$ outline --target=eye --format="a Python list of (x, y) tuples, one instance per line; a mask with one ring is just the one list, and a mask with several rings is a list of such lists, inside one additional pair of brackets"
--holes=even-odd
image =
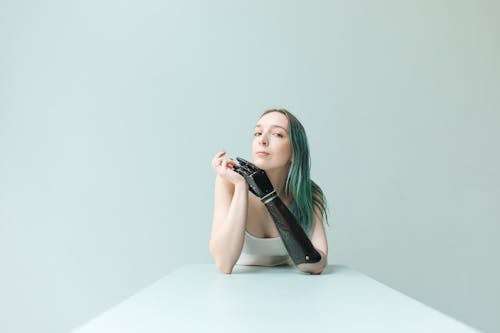
[(280, 133), (276, 132), (277, 133), (273, 133), (273, 135), (278, 137), (281, 138), (284, 136)]
[(254, 137), (260, 136), (261, 134), (261, 132), (254, 132)]

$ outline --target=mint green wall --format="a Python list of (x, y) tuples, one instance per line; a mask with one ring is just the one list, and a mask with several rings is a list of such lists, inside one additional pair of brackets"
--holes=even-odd
[(211, 220), (213, 174), (208, 163), (215, 152), (224, 147), (232, 155), (249, 156), (252, 125), (267, 107), (287, 107), (303, 121), (310, 138), (314, 179), (323, 186), (331, 205), (330, 262), (349, 265), (447, 314), (487, 332), (500, 331), (496, 309), (500, 308), (500, 269), (496, 263), (500, 247), (500, 58), (500, 4), (490, 1), (139, 1), (1, 1), (0, 6), (0, 332), (64, 332), (82, 323), (184, 263), (209, 262), (208, 237)]

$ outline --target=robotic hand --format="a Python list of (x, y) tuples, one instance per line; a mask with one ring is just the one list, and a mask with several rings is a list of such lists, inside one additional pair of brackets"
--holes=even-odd
[(295, 217), (278, 196), (273, 187), (265, 171), (257, 167), (253, 164), (241, 158), (237, 158), (239, 165), (236, 164), (234, 170), (244, 177), (249, 185), (250, 191), (258, 197), (266, 206), (277, 228), (285, 246), (294, 264), (297, 265), (304, 263), (315, 263), (321, 260), (321, 256), (314, 247), (304, 231), (297, 221)]

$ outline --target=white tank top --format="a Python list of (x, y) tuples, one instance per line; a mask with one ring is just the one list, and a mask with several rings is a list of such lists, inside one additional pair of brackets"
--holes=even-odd
[(244, 265), (274, 266), (279, 265), (290, 264), (291, 260), (282, 241), (281, 237), (265, 238), (261, 238), (253, 236), (245, 230), (245, 236), (244, 243), (241, 254), (236, 264)]

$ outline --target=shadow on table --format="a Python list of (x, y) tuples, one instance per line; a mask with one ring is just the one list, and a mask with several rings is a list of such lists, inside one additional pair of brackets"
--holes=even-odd
[[(245, 274), (252, 273), (250, 274), (261, 273), (265, 273), (271, 269), (275, 272), (280, 272), (285, 273), (288, 271), (292, 274), (299, 274), (310, 275), (310, 274), (302, 272), (295, 267), (290, 265), (285, 265), (268, 267), (266, 266), (236, 265), (233, 270), (232, 274)], [(339, 272), (346, 267), (342, 265), (327, 265), (323, 271), (320, 275), (327, 275), (334, 274)]]

